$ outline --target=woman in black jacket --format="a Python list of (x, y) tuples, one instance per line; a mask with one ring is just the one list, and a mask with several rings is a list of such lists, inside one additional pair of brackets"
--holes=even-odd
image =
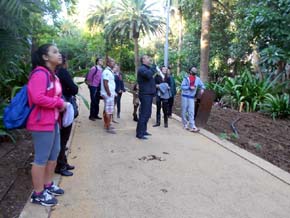
[[(71, 131), (72, 127), (72, 123), (70, 126), (66, 127), (61, 127), (60, 132), (61, 144), (61, 148), (57, 161), (57, 165), (55, 171), (55, 172), (64, 176), (71, 176), (74, 174), (68, 170), (73, 170), (75, 167), (68, 164), (66, 155), (65, 153), (66, 149), (66, 145), (70, 136)], [(62, 54), (62, 64), (60, 68), (59, 68), (57, 72), (57, 77), (58, 75), (62, 88), (63, 96), (66, 101), (68, 101), (78, 93), (78, 86), (74, 83), (72, 78), (70, 74), (67, 70), (67, 61), (66, 57)]]

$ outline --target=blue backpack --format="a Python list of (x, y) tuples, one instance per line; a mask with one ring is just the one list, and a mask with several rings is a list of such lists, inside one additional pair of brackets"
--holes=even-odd
[[(34, 107), (34, 105), (31, 107), (29, 106), (27, 89), (27, 85), (24, 85), (20, 90), (12, 99), (10, 103), (4, 110), (3, 123), (6, 129), (16, 129), (25, 128), (27, 120), (30, 114)], [(49, 86), (49, 77), (48, 73), (46, 73), (47, 79), (47, 89)], [(34, 73), (42, 70), (35, 70), (37, 71), (32, 72), (30, 76)]]

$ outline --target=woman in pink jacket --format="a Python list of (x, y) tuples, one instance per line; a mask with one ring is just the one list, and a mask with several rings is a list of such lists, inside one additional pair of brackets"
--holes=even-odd
[(53, 177), (57, 159), (60, 148), (59, 117), (59, 113), (65, 110), (67, 104), (61, 99), (62, 94), (61, 85), (55, 74), (56, 66), (62, 63), (62, 57), (57, 48), (57, 47), (51, 44), (45, 44), (40, 47), (34, 53), (32, 57), (32, 65), (33, 67), (28, 84), (28, 97), (30, 106), (33, 108), (31, 113), (29, 116), (26, 127), (31, 132), (34, 146), (34, 162), (32, 168), (32, 179), (34, 190), (31, 197), (31, 202), (34, 203), (46, 206), (52, 206), (57, 204), (57, 200), (54, 196), (64, 194), (64, 191), (53, 183)]

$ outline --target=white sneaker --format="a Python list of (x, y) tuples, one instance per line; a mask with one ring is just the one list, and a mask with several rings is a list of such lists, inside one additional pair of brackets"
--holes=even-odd
[(196, 127), (192, 128), (190, 128), (189, 131), (192, 132), (199, 132), (200, 130)]

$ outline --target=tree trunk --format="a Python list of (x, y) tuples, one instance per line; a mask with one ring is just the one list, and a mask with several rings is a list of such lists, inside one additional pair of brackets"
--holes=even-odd
[(200, 64), (200, 72), (201, 80), (204, 82), (208, 81), (208, 77), (209, 73), (208, 71), (209, 67), (209, 63), (210, 35), (210, 21), (212, 4), (212, 0), (203, 0), (202, 15), (202, 22), (201, 39), (200, 44), (201, 42), (201, 50), (200, 59), (201, 57)]
[(179, 30), (178, 43), (178, 52), (177, 69), (177, 75), (179, 75), (181, 70), (181, 58), (182, 42), (183, 38), (182, 40), (183, 27), (182, 18), (182, 12), (180, 7), (178, 11), (179, 13), (178, 30)]
[(134, 38), (134, 51), (135, 65), (135, 73), (137, 77), (137, 73), (139, 64), (139, 53), (138, 42), (138, 38)]

